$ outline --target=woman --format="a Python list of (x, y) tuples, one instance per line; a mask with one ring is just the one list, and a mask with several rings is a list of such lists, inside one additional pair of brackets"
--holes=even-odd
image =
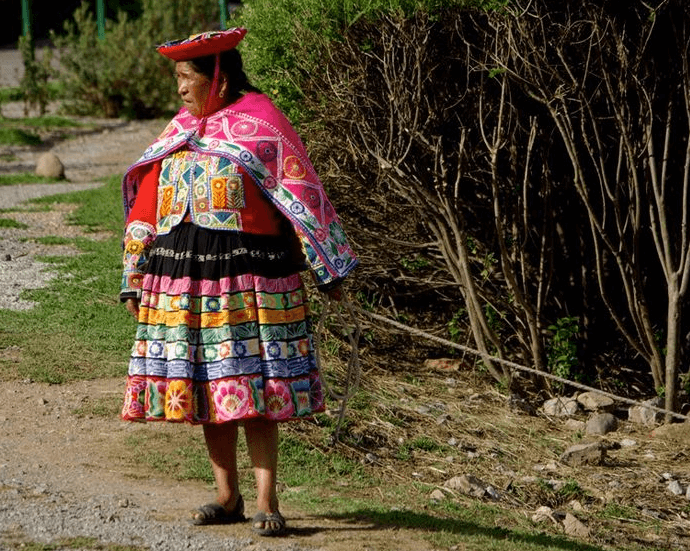
[(217, 488), (217, 502), (203, 506), (192, 516), (195, 524), (229, 523), (243, 521), (244, 505), (238, 484), (236, 449), (239, 423), (243, 425), (257, 484), (257, 510), (252, 529), (263, 535), (281, 535), (286, 523), (279, 511), (276, 484), (278, 453), (278, 422), (307, 417), (324, 409), (323, 394), (313, 353), (305, 290), (299, 272), (309, 267), (319, 289), (337, 298), (341, 281), (357, 264), (334, 211), (296, 133), (270, 100), (248, 84), (236, 46), (247, 31), (240, 28), (204, 34), (159, 46), (159, 51), (176, 62), (178, 92), (184, 105), (165, 130), (123, 177), (123, 196), (127, 223), (124, 240), (124, 269), (121, 298), (138, 322), (129, 368), (123, 416), (124, 420), (161, 420), (202, 424)]

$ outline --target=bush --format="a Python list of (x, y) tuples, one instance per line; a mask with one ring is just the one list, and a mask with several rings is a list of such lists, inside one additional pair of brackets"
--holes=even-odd
[(116, 21), (106, 21), (105, 39), (98, 40), (97, 25), (88, 3), (84, 2), (75, 12), (73, 20), (65, 23), (65, 35), (52, 34), (51, 38), (60, 52), (61, 70), (59, 77), (65, 89), (65, 109), (76, 114), (99, 114), (113, 117), (122, 115), (139, 118), (155, 117), (178, 108), (171, 63), (156, 52), (155, 45), (211, 28), (219, 16), (217, 3), (203, 0), (143, 0), (141, 16), (134, 20), (121, 10)]
[(47, 105), (52, 95), (49, 80), (54, 72), (51, 67), (52, 52), (50, 49), (46, 49), (42, 59), (40, 61), (36, 59), (33, 41), (30, 36), (21, 36), (18, 43), (24, 66), (24, 74), (20, 82), (21, 95), (24, 102), (24, 115), (27, 116), (30, 108), (38, 108), (41, 115), (45, 114)]
[(408, 16), (418, 11), (433, 13), (449, 8), (480, 4), (488, 8), (505, 4), (507, 0), (371, 0), (364, 2), (360, 0), (344, 0), (340, 2), (331, 2), (323, 0), (246, 0), (243, 7), (232, 21), (234, 25), (246, 27), (249, 31), (240, 48), (252, 83), (272, 98), (294, 123), (305, 118), (303, 99), (303, 85), (305, 80), (322, 67), (328, 56), (327, 45), (332, 42), (340, 42), (345, 29), (361, 19), (374, 19), (385, 13), (400, 13)]

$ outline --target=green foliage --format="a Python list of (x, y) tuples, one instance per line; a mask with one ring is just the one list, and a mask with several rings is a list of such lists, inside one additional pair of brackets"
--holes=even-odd
[(22, 58), (24, 66), (24, 74), (20, 82), (20, 87), (25, 105), (25, 114), (28, 114), (28, 108), (38, 108), (42, 116), (45, 112), (49, 101), (52, 95), (49, 83), (49, 79), (53, 76), (54, 72), (51, 66), (52, 54), (52, 50), (48, 48), (44, 50), (43, 56), (40, 61), (36, 59), (34, 45), (31, 36), (22, 36), (19, 40), (19, 48)]
[[(59, 178), (54, 178), (41, 176), (37, 176), (32, 173), (14, 173), (10, 174), (0, 174), (0, 186), (15, 185), (30, 183), (53, 183), (61, 181)], [(2, 133), (0, 129), (0, 136)]]
[(334, 452), (324, 452), (289, 434), (285, 434), (280, 437), (279, 449), (282, 477), (287, 486), (300, 486), (305, 484), (322, 485), (344, 476), (349, 476), (351, 481), (363, 476), (363, 471), (360, 465)]
[(577, 340), (579, 329), (578, 319), (574, 317), (564, 317), (557, 320), (556, 324), (549, 326), (549, 329), (553, 334), (548, 345), (548, 365), (552, 374), (556, 375), (563, 378), (570, 378), (573, 374), (573, 369), (578, 365), (577, 346)]
[(0, 127), (0, 145), (38, 145), (41, 143), (41, 139), (37, 135), (18, 128), (10, 127)]
[(26, 224), (22, 223), (10, 218), (0, 218), (0, 228), (12, 228), (25, 229), (28, 227)]
[(143, 0), (141, 16), (131, 20), (126, 12), (120, 11), (116, 21), (106, 21), (105, 39), (98, 39), (96, 22), (89, 3), (85, 2), (75, 11), (73, 20), (65, 23), (65, 34), (60, 36), (53, 33), (52, 39), (60, 51), (61, 70), (60, 79), (67, 95), (66, 108), (72, 112), (82, 114), (103, 114), (110, 116), (150, 117), (176, 110), (177, 102), (171, 62), (156, 52), (155, 46), (167, 41), (180, 38), (211, 28), (218, 19), (218, 3), (201, 0)]
[(433, 14), (449, 8), (479, 5), (482, 9), (493, 9), (507, 4), (508, 0), (347, 0), (336, 2), (321, 0), (247, 0), (230, 24), (245, 26), (250, 30), (240, 47), (252, 82), (272, 98), (291, 120), (300, 121), (306, 119), (302, 104), (302, 83), (322, 67), (330, 43), (342, 41), (342, 31), (362, 19), (375, 19), (384, 14), (399, 13), (410, 16), (417, 11), (423, 11)]
[(0, 104), (11, 101), (21, 101), (23, 98), (23, 94), (21, 88), (17, 87), (12, 87), (10, 88), (0, 88)]
[(0, 145), (39, 145), (43, 142), (40, 137), (34, 133), (34, 129), (50, 129), (70, 127), (78, 127), (83, 126), (83, 124), (64, 117), (51, 115), (49, 116), (17, 118), (0, 118)]
[(9, 121), (4, 121), (0, 123), (4, 126), (6, 124), (18, 124), (24, 127), (51, 129), (60, 128), (78, 128), (86, 126), (85, 124), (70, 118), (54, 115), (46, 115), (48, 116), (34, 117), (26, 117), (10, 123)]
[(400, 262), (403, 267), (407, 270), (411, 272), (419, 272), (425, 268), (430, 266), (430, 262), (426, 259), (420, 255), (416, 255), (411, 258), (402, 258)]
[(127, 436), (127, 448), (133, 451), (134, 458), (137, 462), (148, 465), (154, 470), (178, 480), (199, 480), (210, 483), (214, 480), (205, 445), (199, 435), (193, 435), (187, 438), (181, 443), (179, 439), (168, 433), (161, 433), (154, 435), (135, 434)]
[(460, 307), (453, 315), (451, 319), (448, 323), (448, 330), (451, 341), (457, 343), (462, 335), (465, 333), (466, 328), (467, 312), (464, 307)]

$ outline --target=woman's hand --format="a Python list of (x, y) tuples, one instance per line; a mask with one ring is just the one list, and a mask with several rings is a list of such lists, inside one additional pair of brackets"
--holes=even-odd
[(138, 319), (139, 311), (139, 300), (134, 298), (130, 298), (125, 301), (125, 306), (129, 313), (136, 319)]

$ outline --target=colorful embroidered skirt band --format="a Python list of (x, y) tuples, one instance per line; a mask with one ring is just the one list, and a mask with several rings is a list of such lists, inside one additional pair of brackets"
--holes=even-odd
[(182, 224), (167, 235), (158, 237), (152, 246), (144, 279), (136, 337), (130, 360), (125, 399), (122, 415), (125, 420), (165, 420), (197, 424), (216, 423), (260, 417), (280, 421), (309, 416), (324, 409), (323, 394), (314, 355), (306, 292), (299, 274), (303, 264), (288, 240), (235, 232), (207, 230), (191, 224)]

